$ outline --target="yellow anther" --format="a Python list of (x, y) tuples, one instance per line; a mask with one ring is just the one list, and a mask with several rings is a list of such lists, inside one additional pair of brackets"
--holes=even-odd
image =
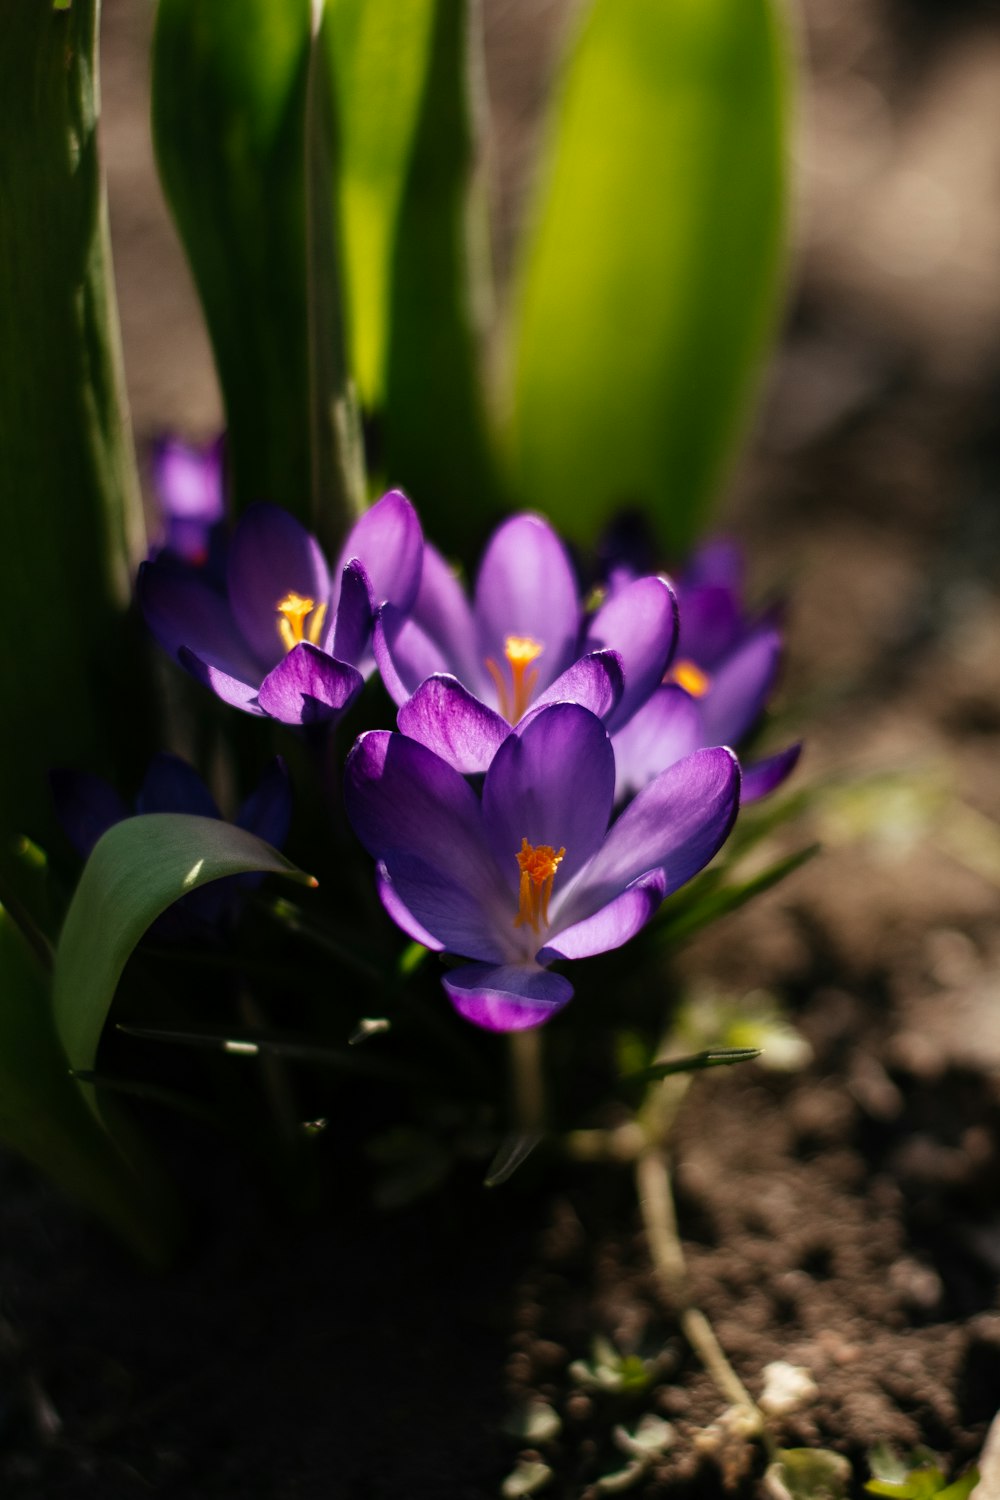
[(711, 677), (690, 660), (684, 659), (674, 664), (667, 676), (667, 680), (676, 683), (693, 697), (700, 698), (706, 694), (711, 686)]
[(511, 635), (504, 639), (504, 657), (510, 668), (510, 685), (507, 681), (501, 668), (493, 658), (488, 658), (485, 664), (496, 686), (500, 713), (512, 724), (516, 724), (526, 711), (539, 676), (538, 668), (528, 670), (543, 650), (543, 646), (531, 638)]
[(566, 854), (564, 846), (557, 851), (551, 846), (543, 845), (533, 846), (522, 836), (522, 845), (516, 856), (520, 871), (519, 909), (514, 921), (515, 928), (528, 924), (537, 934), (540, 923), (547, 927), (549, 920), (548, 905), (557, 868)]
[(275, 606), (278, 617), (278, 630), (287, 653), (304, 640), (318, 646), (327, 609), (325, 601), (316, 606), (313, 599), (299, 595), (292, 590)]

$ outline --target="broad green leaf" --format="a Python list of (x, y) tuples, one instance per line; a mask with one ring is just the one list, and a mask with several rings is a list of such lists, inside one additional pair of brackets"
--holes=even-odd
[[(102, 1217), (143, 1258), (156, 1264), (166, 1259), (176, 1234), (176, 1212), (169, 1189), (162, 1182), (154, 1164), (144, 1157), (136, 1141), (129, 1140), (127, 1156), (94, 1116), (70, 1073), (53, 1025), (49, 979), (7, 912), (0, 906), (0, 1142), (25, 1157), (61, 1190)], [(128, 1140), (127, 1131), (121, 1130), (120, 1139)]]
[(388, 330), (390, 272), (398, 218), (427, 81), (431, 41), (438, 0), (336, 0), (330, 11), (339, 124), (340, 192), (344, 239), (345, 280), (351, 320), (351, 366), (366, 407), (378, 407), (383, 391)]
[(225, 404), (232, 486), (237, 509), (257, 499), (269, 499), (309, 519), (311, 489), (309, 367), (307, 328), (305, 147), (306, 96), (312, 33), (311, 0), (159, 0), (153, 48), (153, 135), (161, 179), (187, 253), (206, 316)]
[[(0, 638), (4, 643), (4, 735), (0, 758), (0, 834), (25, 830), (45, 842), (52, 827), (46, 772), (52, 764), (74, 762), (116, 774), (144, 755), (145, 697), (143, 676), (134, 669), (134, 643), (123, 618), (129, 592), (129, 567), (142, 548), (141, 511), (123, 387), (97, 135), (96, 0), (76, 0), (69, 10), (34, 2), (5, 7), (0, 66), (0, 554), (6, 561), (0, 604)], [(128, 737), (119, 729), (127, 705)]]
[(482, 382), (481, 344), (491, 299), (485, 189), (477, 156), (476, 133), (483, 102), (475, 7), (466, 0), (437, 0), (430, 60), (392, 258), (384, 405), (374, 413), (379, 468), (388, 483), (401, 486), (418, 505), (427, 532), (449, 551), (459, 551), (480, 538), (499, 495), (490, 446)]
[(175, 901), (208, 882), (231, 875), (255, 871), (271, 872), (314, 884), (279, 853), (248, 832), (220, 820), (180, 814), (150, 814), (121, 821), (106, 832), (92, 852), (70, 905), (56, 952), (54, 976), (54, 1010), (56, 1026), (71, 1067), (80, 1072), (94, 1071), (99, 1042), (121, 973), (133, 949), (152, 922)]
[(520, 500), (543, 507), (570, 534), (590, 541), (620, 506), (642, 506), (675, 552), (693, 542), (731, 455), (776, 310), (785, 232), (786, 43), (773, 0), (592, 0), (559, 81), (538, 196), (520, 258), (518, 316), (513, 335), (511, 465)]

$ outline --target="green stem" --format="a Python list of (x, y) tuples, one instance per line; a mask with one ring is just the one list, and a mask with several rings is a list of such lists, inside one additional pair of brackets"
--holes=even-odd
[(544, 1132), (547, 1112), (543, 1064), (542, 1037), (540, 1027), (528, 1030), (515, 1031), (508, 1034), (510, 1056), (513, 1115), (517, 1128), (525, 1134), (539, 1135)]

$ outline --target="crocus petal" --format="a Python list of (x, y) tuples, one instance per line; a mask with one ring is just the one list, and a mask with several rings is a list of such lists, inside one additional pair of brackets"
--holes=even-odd
[(604, 722), (611, 716), (621, 698), (625, 684), (621, 658), (615, 650), (594, 651), (580, 658), (558, 677), (534, 703), (532, 712), (554, 702), (573, 702), (587, 708)]
[(230, 674), (206, 661), (187, 648), (182, 646), (178, 658), (182, 666), (212, 691), (224, 702), (231, 706), (257, 716), (265, 715), (258, 702), (258, 686)]
[(248, 508), (234, 531), (230, 545), (227, 573), (228, 594), (233, 618), (265, 668), (277, 664), (285, 650), (279, 629), (278, 606), (290, 592), (313, 600), (317, 607), (329, 604), (331, 579), (319, 544), (292, 515), (273, 505), (259, 504)]
[(587, 643), (590, 648), (611, 647), (620, 653), (625, 677), (624, 693), (607, 725), (612, 733), (626, 723), (662, 680), (673, 651), (677, 635), (677, 605), (672, 589), (663, 578), (652, 575), (636, 580), (618, 592), (599, 609), (588, 626)]
[(532, 846), (546, 845), (566, 851), (556, 877), (556, 892), (600, 847), (611, 813), (615, 775), (613, 750), (603, 725), (589, 710), (574, 704), (560, 703), (543, 708), (500, 746), (484, 780), (482, 809), (491, 847), (511, 890), (518, 890), (519, 872), (516, 857), (525, 837)]
[(161, 510), (168, 519), (196, 521), (207, 527), (221, 520), (224, 513), (223, 484), (223, 447), (221, 438), (205, 448), (194, 447), (172, 436), (156, 439), (152, 446), (152, 479)]
[(423, 551), (423, 537), (419, 521), (411, 502), (400, 491), (390, 491), (361, 516), (348, 535), (341, 554), (338, 571), (352, 559), (359, 559), (363, 564), (372, 588), (372, 603), (375, 608), (387, 600), (405, 611), (410, 609), (416, 598), (421, 578)]
[(259, 682), (263, 672), (237, 630), (226, 600), (190, 570), (165, 558), (140, 566), (137, 584), (137, 595), (146, 623), (162, 648), (180, 662), (182, 649), (187, 648), (202, 660), (241, 680)]
[(373, 634), (373, 650), (383, 683), (397, 705), (405, 703), (425, 679), (432, 675), (450, 672), (452, 666), (441, 649), (416, 622), (392, 605), (385, 605), (377, 612)]
[(158, 753), (150, 761), (136, 800), (136, 813), (184, 813), (217, 818), (222, 815), (201, 777), (185, 760), (168, 753)]
[(503, 717), (477, 699), (452, 675), (438, 675), (428, 678), (399, 710), (397, 721), (400, 731), (433, 751), (464, 776), (487, 771), (499, 747), (511, 732), (511, 727)]
[(448, 870), (432, 866), (422, 859), (397, 854), (379, 864), (378, 894), (389, 915), (412, 938), (437, 951), (444, 950), (486, 963), (502, 962), (510, 956), (509, 948), (477, 894), (454, 880)]
[(701, 701), (706, 741), (711, 744), (736, 744), (757, 720), (773, 688), (780, 665), (781, 639), (779, 631), (771, 624), (757, 629), (719, 665), (712, 677), (710, 689)]
[(662, 771), (705, 744), (700, 706), (687, 692), (674, 684), (659, 687), (648, 700), (612, 738), (616, 767), (615, 802), (636, 793)]
[(738, 597), (727, 588), (711, 583), (691, 588), (679, 583), (677, 590), (679, 605), (679, 635), (676, 655), (679, 660), (689, 660), (702, 669), (710, 671), (738, 644), (746, 629), (743, 614)]
[(450, 970), (442, 978), (443, 987), (456, 1010), (466, 1019), (490, 1031), (505, 1032), (533, 1028), (551, 1019), (573, 996), (573, 987), (565, 977), (536, 967), (505, 965), (492, 967), (476, 964)]
[(602, 847), (576, 884), (557, 920), (562, 927), (600, 910), (639, 876), (657, 867), (665, 871), (667, 893), (676, 889), (708, 863), (728, 835), (738, 810), (740, 772), (734, 753), (723, 747), (701, 749), (665, 770), (630, 802), (608, 832)]
[(559, 931), (538, 954), (539, 961), (544, 963), (563, 958), (570, 959), (582, 958), (615, 949), (631, 939), (646, 923), (658, 908), (666, 892), (666, 881), (662, 869), (647, 872), (609, 903), (591, 916)]
[(752, 802), (772, 792), (788, 777), (798, 762), (803, 744), (799, 742), (770, 757), (743, 766), (741, 792), (741, 804)]
[(268, 765), (257, 787), (242, 804), (234, 821), (236, 825), (254, 834), (276, 849), (281, 849), (286, 841), (291, 820), (292, 802), (290, 782), (284, 759), (276, 756)]
[(483, 663), (478, 660), (476, 652), (476, 632), (473, 614), (462, 585), (444, 557), (431, 544), (425, 544), (422, 576), (416, 602), (413, 609), (413, 618), (427, 636), (439, 646), (447, 663), (447, 668), (473, 689), (477, 686), (484, 673)]
[(323, 645), (325, 651), (340, 661), (349, 663), (368, 675), (364, 670), (370, 659), (370, 641), (373, 617), (371, 601), (371, 585), (364, 566), (354, 559), (342, 570), (340, 591), (336, 611)]
[(542, 691), (574, 659), (579, 632), (580, 610), (576, 578), (566, 548), (551, 527), (538, 516), (523, 514), (509, 519), (493, 534), (480, 566), (475, 593), (475, 612), (478, 634), (478, 658), (503, 663), (505, 638), (512, 635), (532, 639), (543, 648), (537, 660), (538, 690)]
[(106, 830), (130, 815), (128, 807), (117, 791), (103, 778), (91, 773), (65, 769), (55, 769), (50, 774), (50, 785), (57, 819), (74, 848), (85, 860)]
[(337, 716), (350, 705), (364, 684), (361, 675), (354, 667), (337, 660), (305, 641), (295, 646), (264, 679), (258, 692), (258, 702), (264, 712), (283, 723), (299, 725), (325, 722)]
[(685, 588), (708, 585), (725, 589), (738, 598), (742, 597), (744, 588), (745, 563), (743, 549), (733, 539), (718, 537), (703, 543), (692, 553), (684, 567), (683, 584)]

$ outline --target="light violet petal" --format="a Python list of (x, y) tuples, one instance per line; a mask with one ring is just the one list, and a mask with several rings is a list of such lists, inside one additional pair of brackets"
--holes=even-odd
[(449, 673), (451, 666), (442, 651), (411, 618), (391, 605), (385, 605), (377, 612), (373, 636), (374, 655), (384, 686), (398, 706), (404, 704), (425, 679), (436, 674)]
[(803, 744), (799, 742), (769, 757), (743, 766), (741, 793), (741, 805), (757, 800), (775, 790), (791, 773), (800, 758)]
[(370, 656), (370, 647), (373, 616), (370, 592), (370, 584), (363, 566), (355, 559), (342, 570), (340, 593), (336, 611), (324, 644), (324, 649), (338, 660), (355, 666), (366, 676), (365, 666), (375, 665)]
[(379, 863), (379, 895), (388, 913), (411, 937), (438, 951), (445, 950), (463, 957), (490, 963), (502, 962), (511, 955), (503, 934), (496, 927), (490, 911), (478, 898), (476, 892), (455, 881), (448, 870), (432, 866), (422, 859), (397, 853)]
[(662, 771), (705, 744), (701, 711), (698, 702), (679, 686), (667, 685), (657, 689), (625, 726), (612, 735), (616, 767), (615, 803), (636, 793)]
[(643, 875), (609, 903), (591, 916), (561, 930), (553, 936), (538, 956), (540, 962), (553, 962), (560, 958), (571, 959), (581, 958), (612, 950), (626, 943), (644, 926), (660, 905), (667, 889), (663, 870), (656, 869)]
[(259, 682), (264, 673), (236, 628), (227, 601), (191, 570), (175, 562), (163, 558), (140, 566), (137, 585), (138, 600), (147, 625), (163, 649), (179, 661), (181, 650), (186, 647), (201, 659), (218, 667), (225, 673), (247, 681)]
[(439, 675), (428, 678), (399, 710), (397, 721), (400, 731), (433, 751), (465, 776), (487, 771), (499, 747), (511, 732), (510, 726), (503, 717), (477, 699), (452, 675)]
[(532, 712), (554, 702), (573, 702), (587, 708), (599, 718), (606, 721), (616, 708), (624, 688), (624, 676), (620, 657), (615, 650), (594, 651), (575, 662), (552, 683), (535, 703)]
[(775, 627), (767, 625), (757, 629), (717, 667), (712, 675), (711, 686), (701, 701), (707, 743), (735, 745), (754, 725), (774, 687), (780, 666), (781, 636)]
[(192, 446), (175, 437), (167, 436), (154, 441), (152, 448), (152, 478), (160, 508), (165, 516), (174, 520), (195, 520), (206, 527), (221, 520), (224, 513), (223, 484), (223, 450), (221, 439), (204, 448)]
[(179, 663), (228, 705), (257, 716), (264, 716), (264, 711), (258, 703), (258, 687), (255, 683), (247, 682), (202, 659), (186, 647), (182, 647), (179, 653)]
[(641, 875), (657, 867), (665, 871), (667, 893), (679, 887), (707, 864), (727, 837), (738, 811), (740, 774), (735, 755), (726, 748), (701, 749), (665, 770), (629, 803), (609, 831), (602, 848), (584, 873), (557, 919), (562, 926), (599, 910)]
[(330, 605), (330, 579), (326, 563), (317, 540), (290, 514), (271, 504), (256, 504), (244, 513), (231, 538), (227, 570), (228, 594), (234, 621), (265, 667), (272, 667), (282, 658), (286, 648), (281, 638), (278, 605), (291, 593), (313, 600), (316, 607)]
[(503, 965), (492, 967), (476, 964), (450, 970), (442, 977), (442, 984), (455, 1009), (466, 1019), (487, 1030), (505, 1032), (534, 1028), (551, 1019), (573, 996), (573, 987), (565, 977), (533, 966)]
[(503, 523), (492, 536), (480, 566), (475, 593), (475, 612), (478, 635), (478, 658), (504, 665), (504, 643), (508, 636), (529, 637), (543, 648), (536, 664), (538, 673), (537, 692), (543, 691), (576, 657), (581, 617), (576, 576), (565, 547), (549, 524), (536, 515), (520, 514)]
[(483, 813), (494, 855), (512, 892), (517, 892), (520, 876), (516, 857), (525, 838), (532, 845), (566, 849), (556, 875), (554, 890), (558, 892), (601, 845), (612, 807), (615, 772), (613, 750), (603, 725), (589, 710), (577, 705), (559, 703), (542, 709), (501, 745), (487, 773), (483, 788)]
[(284, 723), (298, 725), (326, 722), (336, 717), (347, 708), (360, 691), (363, 681), (359, 672), (349, 664), (341, 662), (308, 643), (300, 643), (293, 648), (265, 678), (258, 693), (259, 706), (270, 716)]
[(222, 815), (200, 775), (187, 762), (172, 754), (164, 752), (154, 756), (147, 769), (136, 800), (136, 813), (184, 813), (217, 818)]
[(425, 544), (422, 578), (413, 613), (414, 622), (440, 649), (448, 669), (473, 690), (477, 690), (485, 670), (476, 653), (476, 632), (473, 613), (461, 583), (443, 556), (431, 544)]
[(609, 722), (611, 732), (625, 724), (661, 682), (672, 655), (677, 635), (677, 606), (673, 591), (664, 578), (651, 575), (636, 580), (607, 601), (597, 612), (588, 626), (587, 643), (591, 649), (603, 647), (615, 649), (621, 657), (625, 681), (622, 697)]
[(338, 572), (352, 559), (358, 559), (363, 564), (372, 588), (372, 603), (376, 607), (387, 601), (404, 610), (409, 610), (416, 599), (421, 577), (423, 550), (423, 537), (419, 521), (411, 502), (400, 491), (390, 491), (361, 516), (348, 535), (339, 561)]

